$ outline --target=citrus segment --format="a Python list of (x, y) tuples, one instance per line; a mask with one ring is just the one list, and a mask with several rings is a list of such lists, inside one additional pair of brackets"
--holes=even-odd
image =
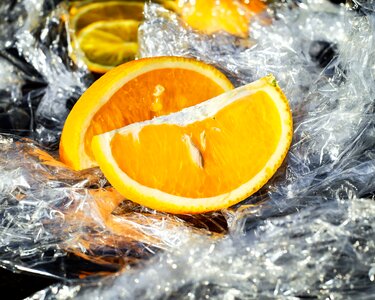
[(74, 169), (81, 169), (96, 166), (91, 150), (91, 140), (93, 136), (122, 127), (131, 123), (142, 121), (158, 116), (168, 114), (196, 104), (216, 96), (233, 88), (229, 80), (219, 71), (214, 67), (193, 59), (178, 57), (156, 57), (131, 61), (116, 68), (107, 73), (94, 83), (79, 99), (68, 116), (63, 129), (60, 145), (60, 159)]
[(70, 12), (72, 27), (76, 32), (78, 32), (87, 26), (95, 22), (101, 21), (122, 20), (126, 20), (128, 19), (140, 21), (143, 19), (143, 13), (144, 3), (132, 1), (104, 1), (100, 2), (87, 4), (80, 6), (75, 6), (71, 8)]
[(84, 60), (91, 70), (99, 73), (103, 73), (113, 68), (113, 67), (134, 59), (138, 50), (138, 44), (137, 37), (139, 21), (131, 20), (118, 20), (114, 21), (102, 21), (93, 23), (82, 30), (79, 34), (77, 39), (81, 49), (84, 54)]
[[(193, 198), (206, 197), (211, 197), (226, 193), (248, 181), (260, 171), (276, 148), (280, 137), (280, 118), (273, 102), (264, 92), (258, 92), (252, 96), (252, 102), (245, 99), (240, 99), (217, 112), (214, 117), (192, 123), (183, 127), (173, 124), (148, 125), (143, 128), (136, 134), (116, 134), (111, 141), (111, 150), (114, 158), (124, 173), (134, 180), (143, 185), (160, 190), (173, 195)], [(263, 143), (267, 142), (267, 148), (258, 146)], [(251, 123), (247, 118), (251, 111)], [(153, 147), (143, 147), (148, 143)], [(189, 178), (188, 182), (180, 179)], [(221, 173), (225, 165), (225, 173)]]
[[(132, 1), (101, 1), (101, 2), (77, 4), (72, 6), (70, 10), (70, 27), (72, 31), (72, 46), (80, 53), (81, 51), (83, 61), (91, 71), (98, 73), (104, 73), (116, 66), (127, 61), (134, 59), (138, 50), (137, 39), (138, 26), (143, 19), (143, 13), (144, 3)], [(75, 52), (70, 54), (75, 60)]]
[(291, 142), (292, 132), (292, 120), (288, 102), (271, 75), (250, 84), (224, 94), (205, 102), (170, 115), (143, 122), (137, 123), (93, 137), (92, 149), (99, 166), (112, 185), (125, 197), (143, 205), (159, 210), (175, 213), (200, 213), (224, 208), (243, 200), (264, 185), (273, 175), (284, 159)]

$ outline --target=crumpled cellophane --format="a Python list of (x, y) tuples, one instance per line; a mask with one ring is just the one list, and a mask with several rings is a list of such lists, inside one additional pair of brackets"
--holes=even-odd
[[(374, 7), (369, 4), (359, 12), (321, 0), (286, 2), (252, 20), (249, 39), (240, 39), (224, 33), (205, 35), (191, 29), (174, 13), (154, 4), (145, 6), (145, 21), (139, 31), (140, 56), (177, 55), (195, 57), (216, 65), (238, 86), (273, 72), (291, 104), (295, 129), (292, 145), (284, 164), (264, 188), (244, 202), (224, 211), (200, 216), (174, 216), (153, 211), (123, 200), (108, 184), (97, 169), (75, 172), (68, 170), (31, 141), (25, 141), (13, 136), (4, 136), (1, 140), (1, 247), (0, 264), (15, 270), (26, 270), (62, 277), (84, 277), (88, 275), (103, 275), (118, 271), (114, 275), (82, 281), (61, 283), (35, 294), (32, 299), (272, 299), (322, 298), (327, 299), (371, 299), (375, 292), (375, 234), (373, 226), (375, 219), (374, 191), (375, 157), (374, 101), (375, 95), (375, 22)], [(309, 56), (310, 44), (318, 39), (336, 43), (338, 55), (324, 68), (320, 68)]]
[(25, 0), (23, 1), (3, 1), (0, 5), (0, 56), (0, 64), (2, 75), (0, 82), (0, 131), (32, 138), (43, 145), (53, 149), (57, 148), (62, 128), (69, 111), (82, 93), (94, 81), (84, 65), (77, 66), (69, 56), (70, 41), (67, 20), (67, 4), (56, 5), (62, 1), (54, 0)]
[[(0, 183), (0, 265), (13, 270), (26, 271), (62, 278), (79, 278), (114, 272), (126, 266), (130, 266), (162, 249), (176, 248), (185, 240), (197, 233), (214, 237), (222, 235), (227, 229), (223, 214), (215, 213), (195, 217), (187, 216), (176, 217), (146, 209), (125, 200), (110, 187), (98, 169), (76, 172), (69, 169), (55, 159), (57, 155), (56, 148), (63, 125), (70, 108), (93, 80), (84, 66), (77, 66), (69, 57), (68, 2), (57, 5), (57, 1), (26, 0), (1, 5), (1, 11), (5, 16), (7, 11), (12, 13), (6, 20), (2, 37), (5, 42), (0, 49), (0, 61), (4, 75), (0, 80), (1, 104), (7, 105), (3, 115), (8, 116), (12, 110), (22, 110), (23, 124), (13, 122), (16, 128), (1, 128)], [(33, 139), (20, 139), (25, 136)], [(6, 123), (0, 122), (1, 127)]]
[[(110, 187), (106, 187), (106, 180), (98, 169), (76, 172), (68, 169), (61, 163), (30, 141), (22, 140), (4, 135), (0, 141), (1, 149), (0, 162), (2, 178), (1, 186), (1, 264), (7, 267), (55, 276), (72, 278), (103, 274), (113, 272), (146, 258), (161, 249), (170, 250), (177, 247), (196, 234), (204, 234), (214, 237), (225, 231), (220, 222), (220, 218), (214, 214), (208, 219), (207, 215), (194, 218), (186, 216), (180, 218), (155, 212), (139, 206), (129, 201), (124, 201), (123, 197)], [(197, 227), (188, 227), (189, 222)]]

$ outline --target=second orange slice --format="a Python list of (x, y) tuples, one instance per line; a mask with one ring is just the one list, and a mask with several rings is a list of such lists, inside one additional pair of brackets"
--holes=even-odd
[(91, 141), (94, 136), (137, 122), (178, 111), (186, 107), (192, 106), (221, 94), (226, 91), (233, 89), (233, 85), (220, 71), (213, 67), (197, 60), (179, 57), (155, 57), (132, 61), (116, 68), (107, 73), (98, 80), (84, 93), (74, 106), (67, 119), (63, 129), (60, 144), (60, 160), (75, 170), (97, 166), (91, 148)]

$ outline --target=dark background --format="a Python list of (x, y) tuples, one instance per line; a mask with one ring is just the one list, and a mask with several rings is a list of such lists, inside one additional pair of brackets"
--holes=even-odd
[(0, 289), (3, 295), (5, 294), (8, 295), (4, 298), (4, 296), (0, 296), (0, 298), (4, 299), (16, 300), (23, 299), (32, 295), (36, 292), (45, 288), (53, 284), (58, 282), (58, 280), (37, 275), (32, 274), (28, 274), (22, 273), (23, 274), (14, 273), (10, 271), (0, 268)]

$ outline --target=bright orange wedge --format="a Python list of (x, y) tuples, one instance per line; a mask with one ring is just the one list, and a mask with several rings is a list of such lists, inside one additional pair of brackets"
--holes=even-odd
[(233, 88), (231, 82), (219, 71), (214, 67), (193, 59), (178, 57), (156, 57), (132, 61), (122, 65), (108, 72), (93, 84), (81, 97), (70, 112), (63, 129), (60, 144), (60, 160), (75, 170), (96, 166), (91, 149), (91, 140), (93, 136), (125, 126), (132, 123), (147, 120), (157, 116), (168, 114), (196, 104), (216, 96)]
[(292, 119), (288, 102), (273, 76), (268, 76), (257, 81), (228, 92), (210, 100), (170, 115), (130, 125), (123, 128), (95, 136), (92, 142), (92, 148), (97, 162), (108, 180), (125, 197), (150, 208), (173, 213), (199, 213), (221, 209), (232, 205), (246, 198), (261, 188), (273, 175), (279, 167), (286, 155), (292, 139)]

